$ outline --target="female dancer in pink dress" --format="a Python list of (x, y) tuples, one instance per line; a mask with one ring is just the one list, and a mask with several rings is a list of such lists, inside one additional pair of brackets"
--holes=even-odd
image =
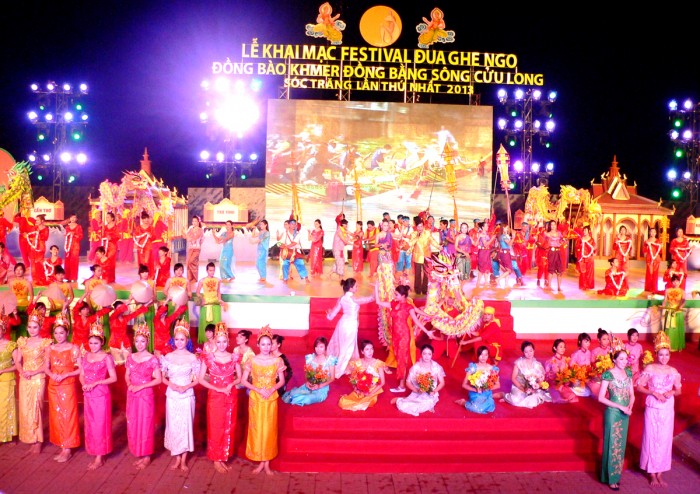
[(639, 334), (638, 330), (634, 328), (630, 328), (627, 332), (628, 341), (624, 346), (629, 356), (628, 362), (633, 373), (633, 382), (635, 385), (640, 375), (640, 360), (644, 351), (642, 345), (638, 342), (639, 338)]
[(553, 341), (552, 350), (554, 355), (544, 363), (546, 380), (550, 382), (550, 394), (552, 394), (552, 399), (554, 403), (562, 403), (566, 402), (571, 403), (578, 402), (578, 397), (572, 390), (569, 383), (565, 383), (561, 384), (556, 382), (556, 377), (558, 373), (568, 370), (569, 366), (568, 359), (564, 356), (566, 352), (566, 345), (563, 339), (557, 339)]
[(655, 350), (657, 354), (657, 362), (646, 366), (641, 374), (636, 390), (646, 395), (645, 416), (640, 459), (640, 468), (648, 472), (651, 476), (651, 486), (667, 486), (666, 482), (662, 480), (661, 474), (671, 470), (674, 422), (674, 406), (675, 396), (681, 395), (681, 376), (676, 369), (668, 365), (670, 358), (670, 341), (664, 332), (659, 331), (655, 339)]
[(359, 323), (359, 315), (360, 305), (375, 301), (375, 296), (362, 297), (354, 298), (358, 288), (357, 281), (353, 278), (348, 278), (340, 281), (344, 292), (343, 296), (339, 298), (335, 306), (327, 312), (327, 320), (333, 320), (341, 309), (343, 314), (337, 324), (328, 346), (328, 354), (338, 357), (338, 363), (335, 368), (335, 378), (345, 375), (349, 361), (358, 359), (359, 355), (357, 339)]
[(155, 356), (147, 351), (150, 331), (146, 323), (135, 325), (135, 332), (134, 343), (137, 351), (127, 357), (125, 377), (128, 391), (126, 408), (127, 426), (127, 436), (130, 453), (138, 459), (133, 463), (140, 471), (149, 465), (154, 451), (155, 416), (155, 402), (153, 389), (163, 381), (159, 361)]
[[(578, 349), (574, 352), (572, 354), (569, 361), (570, 366), (578, 366), (590, 368), (592, 359), (590, 350), (591, 340), (589, 334), (584, 332), (579, 334), (577, 339)], [(573, 385), (572, 388), (573, 393), (580, 397), (586, 397), (591, 395), (591, 392), (584, 381)]]
[(117, 380), (114, 361), (110, 354), (102, 350), (104, 342), (104, 334), (100, 322), (95, 322), (90, 329), (88, 343), (89, 352), (82, 357), (80, 368), (80, 382), (82, 386), (84, 402), (84, 423), (85, 445), (86, 452), (91, 455), (95, 455), (94, 461), (88, 465), (88, 470), (95, 470), (104, 464), (103, 457), (111, 452), (113, 447), (112, 438), (112, 403), (109, 385)]

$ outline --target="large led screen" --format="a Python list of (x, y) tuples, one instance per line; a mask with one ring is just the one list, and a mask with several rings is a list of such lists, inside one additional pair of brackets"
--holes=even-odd
[[(311, 229), (315, 219), (320, 219), (325, 231), (324, 247), (331, 248), (337, 214), (344, 211), (351, 231), (355, 229), (355, 222), (373, 220), (379, 227), (383, 212), (388, 211), (394, 220), (398, 214), (414, 216), (428, 208), (436, 220), (454, 218), (455, 202), (459, 221), (471, 224), (473, 219), (489, 217), (492, 186), (493, 110), (488, 106), (305, 100), (268, 100), (265, 202), (273, 242), (285, 219), (290, 218), (296, 193), (303, 230)], [(449, 191), (445, 165), (450, 160), (455, 170), (456, 191), (453, 196)], [(307, 235), (302, 233), (304, 247), (308, 248)]]

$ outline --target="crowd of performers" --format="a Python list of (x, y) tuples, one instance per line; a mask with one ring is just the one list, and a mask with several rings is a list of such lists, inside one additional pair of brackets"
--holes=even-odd
[[(412, 268), (415, 295), (428, 294), (432, 253), (443, 252), (453, 259), (464, 285), (474, 277), (478, 286), (515, 275), (517, 284), (534, 264), (546, 289), (555, 274), (559, 291), (567, 236), (553, 221), (530, 232), (528, 223), (513, 235), (510, 227), (493, 220), (475, 222), (472, 228), (442, 219), (437, 227), (428, 211), (412, 220), (401, 214), (395, 223), (386, 213), (378, 229), (372, 221), (350, 233), (344, 215), (338, 215), (333, 250), (335, 261), (332, 274), (339, 276), (344, 294), (327, 314), (329, 321), (342, 314), (329, 341), (319, 336), (304, 361), (304, 384), (287, 390), (293, 370), (280, 350), (282, 338), (263, 327), (258, 338), (258, 354), (248, 344), (251, 332), (239, 330), (234, 345), (229, 345), (229, 330), (222, 321), (221, 283), (234, 281), (233, 225), (230, 221), (216, 240), (223, 244), (218, 279), (214, 262), (207, 265), (205, 278), (197, 279), (203, 227), (197, 216), (188, 231), (187, 264), (176, 263), (171, 274), (168, 248), (161, 244), (153, 256), (155, 231), (150, 217), (144, 213), (132, 236), (138, 259), (138, 277), (152, 287), (153, 299), (137, 303), (134, 297), (102, 307), (90, 296), (99, 285), (113, 283), (117, 236), (109, 237), (117, 220), (108, 212), (102, 239), (94, 252), (93, 276), (84, 281), (84, 295), (74, 301), (73, 282), (77, 274), (74, 246), (83, 234), (74, 215), (66, 223), (66, 261), (57, 258), (57, 247), (46, 256), (47, 229), (43, 218), (15, 217), (23, 233), (31, 280), (26, 279), (25, 262), (16, 262), (8, 283), (17, 300), (18, 311), (2, 315), (0, 330), (0, 441), (11, 441), (16, 434), (37, 453), (43, 441), (42, 407), (47, 392), (50, 441), (61, 449), (53, 459), (64, 463), (81, 443), (78, 428), (78, 382), (82, 389), (85, 417), (83, 434), (86, 452), (95, 457), (89, 468), (99, 468), (112, 450), (110, 385), (117, 381), (117, 366), (124, 366), (128, 441), (138, 469), (147, 467), (154, 450), (154, 391), (161, 383), (167, 386), (164, 444), (174, 458), (172, 467), (187, 470), (187, 455), (193, 451), (194, 386), (207, 387), (207, 455), (218, 472), (226, 472), (233, 450), (238, 390), (248, 390), (249, 412), (246, 456), (259, 464), (255, 471), (270, 473), (269, 461), (278, 454), (277, 400), (300, 407), (325, 401), (332, 382), (346, 376), (352, 389), (337, 402), (344, 410), (364, 411), (376, 404), (390, 374), (395, 373), (392, 404), (411, 416), (434, 410), (445, 383), (445, 370), (437, 361), (445, 352), (446, 341), (429, 314), (411, 302), (408, 274)], [(466, 369), (462, 386), (468, 395), (457, 403), (473, 413), (492, 413), (498, 400), (515, 406), (531, 408), (546, 402), (571, 403), (590, 395), (607, 406), (602, 481), (618, 488), (627, 434), (610, 433), (626, 429), (636, 390), (648, 396), (641, 466), (652, 475), (652, 483), (663, 484), (660, 474), (669, 470), (673, 429), (673, 397), (680, 393), (680, 374), (668, 365), (670, 350), (682, 350), (686, 337), (675, 324), (685, 299), (683, 284), (691, 248), (681, 229), (671, 244), (674, 270), (663, 302), (669, 320), (655, 340), (656, 362), (643, 362), (637, 331), (630, 329), (628, 345), (617, 345), (606, 331), (598, 330), (599, 347), (590, 351), (591, 337), (581, 333), (578, 350), (567, 358), (564, 340), (553, 341), (551, 358), (540, 364), (532, 342), (522, 342), (522, 357), (514, 361), (509, 392), (500, 391), (499, 366), (502, 359), (499, 323), (492, 307), (485, 307), (478, 329), (462, 335), (459, 346), (474, 348), (474, 360)], [(296, 221), (291, 218), (278, 238), (283, 281), (288, 282), (292, 263), (303, 281), (322, 274), (323, 232), (319, 219), (308, 234), (311, 245), (307, 270)], [(388, 327), (388, 359), (375, 359), (374, 341), (358, 341), (360, 305), (376, 302)], [(605, 281), (616, 290), (609, 295), (622, 295), (632, 242), (622, 226), (615, 240), (615, 255)], [(356, 297), (358, 280), (345, 277), (345, 245), (353, 243), (352, 268), (359, 272), (366, 252), (375, 291), (370, 297)], [(582, 280), (591, 274), (595, 244), (585, 224), (576, 234), (578, 267)], [(259, 247), (258, 271), (265, 281), (270, 234), (264, 219), (246, 232)], [(187, 304), (177, 305), (171, 297), (171, 287), (180, 287), (200, 305), (198, 332), (191, 340)], [(656, 286), (660, 245), (652, 228), (645, 244), (649, 290)], [(34, 292), (34, 285), (44, 287), (49, 307)], [(159, 288), (165, 300), (156, 301)]]

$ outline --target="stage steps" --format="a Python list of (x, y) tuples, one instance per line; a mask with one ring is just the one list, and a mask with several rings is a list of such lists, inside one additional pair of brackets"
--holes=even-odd
[(369, 473), (462, 472), (593, 471), (599, 458), (600, 438), (588, 429), (588, 422), (579, 417), (565, 418), (530, 418), (486, 420), (482, 417), (471, 419), (456, 418), (435, 420), (430, 417), (361, 418), (295, 417), (285, 419), (285, 434), (281, 438), (279, 458), (275, 461), (281, 471), (316, 472), (365, 472)]

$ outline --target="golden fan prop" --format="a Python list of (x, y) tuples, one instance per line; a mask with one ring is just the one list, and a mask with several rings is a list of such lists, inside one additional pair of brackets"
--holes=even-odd
[(168, 296), (177, 307), (180, 307), (187, 304), (189, 297), (187, 291), (184, 287), (178, 286), (171, 286), (168, 291)]
[(137, 303), (144, 304), (149, 302), (154, 299), (154, 294), (150, 284), (142, 280), (138, 280), (132, 284), (130, 292), (132, 297)]
[(17, 307), (17, 300), (15, 294), (10, 290), (0, 292), (0, 311), (4, 311), (4, 314), (8, 315), (15, 311)]
[(117, 299), (116, 293), (113, 287), (109, 285), (105, 284), (100, 284), (93, 288), (90, 294), (90, 299), (93, 304), (97, 306), (104, 307), (111, 306)]

